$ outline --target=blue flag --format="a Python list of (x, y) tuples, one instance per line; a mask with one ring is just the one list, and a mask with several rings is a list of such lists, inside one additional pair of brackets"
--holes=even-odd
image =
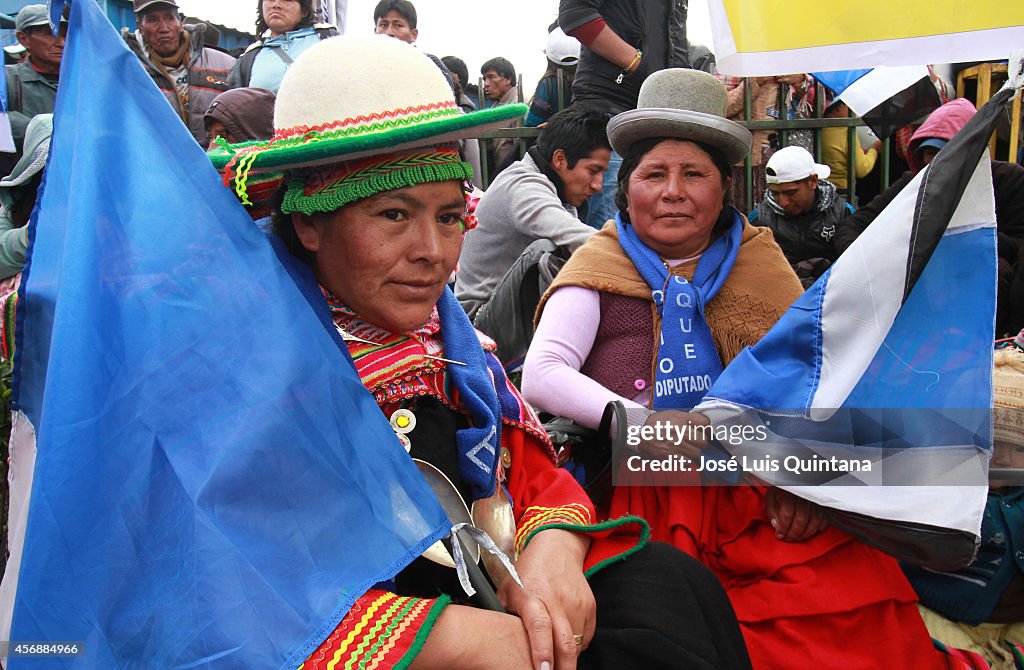
[[(364, 590), (390, 578), (451, 528), (442, 510), (356, 374), (310, 273), (271, 244), (224, 186), (208, 159), (94, 2), (74, 2), (56, 107), (55, 132), (42, 194), (30, 226), (30, 254), (18, 303), (10, 560), (1, 590), (4, 640), (85, 642), (84, 657), (46, 660), (47, 668), (296, 668), (333, 629)], [(42, 666), (11, 657), (8, 668)]]

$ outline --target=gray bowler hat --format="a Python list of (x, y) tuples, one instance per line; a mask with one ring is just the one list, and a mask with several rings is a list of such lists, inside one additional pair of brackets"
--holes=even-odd
[(608, 123), (607, 131), (612, 148), (623, 156), (636, 141), (651, 138), (680, 139), (704, 143), (719, 149), (731, 164), (742, 160), (750, 150), (752, 139), (751, 133), (741, 125), (725, 118), (727, 99), (725, 87), (715, 76), (698, 70), (673, 68), (655, 72), (646, 79), (640, 89), (637, 108), (616, 115)]

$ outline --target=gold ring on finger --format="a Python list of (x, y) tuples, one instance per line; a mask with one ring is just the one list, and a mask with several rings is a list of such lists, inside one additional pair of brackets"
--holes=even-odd
[(578, 646), (582, 646), (584, 638), (584, 634), (574, 634), (573, 639), (575, 645)]

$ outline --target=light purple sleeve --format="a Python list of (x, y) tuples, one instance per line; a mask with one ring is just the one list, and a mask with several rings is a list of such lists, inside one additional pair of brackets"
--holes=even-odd
[(643, 407), (630, 399), (621, 397), (579, 372), (591, 352), (600, 322), (600, 295), (597, 291), (580, 287), (563, 287), (554, 292), (547, 301), (542, 318), (532, 341), (525, 361), (522, 380), (522, 393), (526, 400), (543, 411), (570, 418), (583, 426), (594, 429), (598, 428), (606, 403), (619, 399), (629, 408)]

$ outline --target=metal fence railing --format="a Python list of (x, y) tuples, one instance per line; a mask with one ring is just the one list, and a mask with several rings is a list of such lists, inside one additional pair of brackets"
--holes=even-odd
[[(848, 192), (855, 198), (856, 177), (855, 166), (856, 156), (851, 148), (856, 146), (856, 127), (865, 125), (864, 121), (857, 117), (839, 118), (822, 118), (823, 111), (821, 102), (824, 98), (823, 87), (818, 83), (817, 101), (814, 118), (752, 120), (750, 93), (748, 86), (745, 95), (744, 118), (738, 122), (752, 131), (765, 130), (779, 132), (781, 146), (787, 146), (788, 134), (794, 131), (808, 129), (816, 131), (829, 127), (845, 127), (849, 129), (847, 140), (847, 152)], [(528, 140), (535, 139), (540, 132), (539, 128), (510, 128), (490, 132), (480, 137), (481, 162), (484, 166), (483, 184), (490, 184), (490, 175), (486, 173), (487, 158), (490, 150), (489, 140), (501, 138), (516, 138), (520, 140), (520, 155), (524, 155)], [(754, 167), (752, 155), (748, 153), (744, 164), (745, 197), (744, 208), (749, 212), (753, 207), (754, 195), (751, 188)], [(889, 163), (890, 139), (885, 139), (882, 143), (880, 158), (883, 189), (890, 184)], [(780, 85), (777, 109), (786, 109), (784, 89)], [(821, 161), (820, 138), (816, 136), (815, 159)], [(520, 95), (522, 95), (522, 83), (520, 79)]]

